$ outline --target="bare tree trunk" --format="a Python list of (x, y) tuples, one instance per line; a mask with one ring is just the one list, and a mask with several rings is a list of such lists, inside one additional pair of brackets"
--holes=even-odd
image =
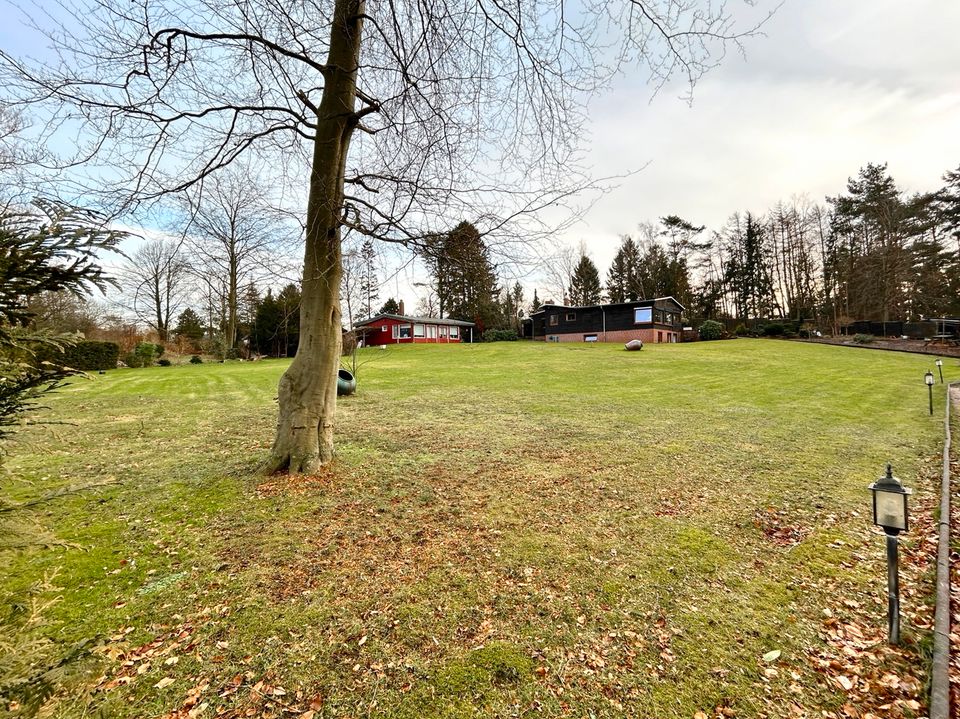
[(342, 342), (339, 294), (342, 270), (340, 225), (344, 191), (345, 164), (351, 135), (357, 123), (355, 111), (356, 75), (360, 51), (362, 0), (336, 0), (323, 96), (317, 112), (317, 122), (307, 214), (306, 241), (300, 320), (300, 338), (296, 357), (280, 380), (278, 393), (279, 411), (277, 433), (266, 468), (269, 473), (286, 469), (293, 473), (312, 473), (333, 458), (333, 423), (336, 406), (337, 375)]
[(230, 350), (236, 348), (237, 338), (238, 312), (238, 264), (236, 260), (235, 254), (232, 254), (229, 261), (228, 285), (227, 300), (227, 319), (225, 331), (225, 349)]

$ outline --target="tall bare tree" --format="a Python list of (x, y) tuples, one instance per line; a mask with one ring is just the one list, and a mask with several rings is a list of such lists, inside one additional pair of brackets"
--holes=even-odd
[(278, 427), (267, 469), (309, 472), (331, 459), (340, 335), (341, 232), (345, 227), (373, 238), (413, 245), (464, 217), (476, 218), (483, 236), (525, 238), (517, 223), (569, 198), (584, 182), (577, 166), (589, 98), (620, 70), (640, 66), (658, 88), (677, 75), (691, 88), (731, 45), (739, 45), (756, 27), (738, 30), (723, 5), (692, 0), (587, 0), (574, 6), (562, 0), (533, 0), (529, 2), (418, 0), (408, 3), (356, 0), (307, 0), (282, 4), (274, 0), (77, 0), (75, 15), (49, 34), (59, 62), (40, 67), (0, 51), (7, 90), (23, 101), (45, 102), (52, 123), (70, 117), (66, 127), (88, 139), (78, 154), (118, 168), (114, 188), (126, 193), (119, 208), (136, 208), (167, 193), (189, 189), (252, 150), (282, 158), (306, 155), (308, 172), (299, 352), (280, 381)]
[(272, 206), (270, 198), (255, 174), (248, 168), (232, 167), (186, 190), (182, 195), (187, 217), (184, 233), (194, 258), (193, 265), (224, 309), (223, 328), (224, 347), (229, 350), (237, 346), (240, 300), (240, 288), (268, 266), (271, 251), (280, 244), (286, 229), (281, 216)]
[(342, 275), (340, 293), (341, 312), (345, 319), (347, 329), (353, 330), (355, 322), (372, 315), (366, 314), (365, 303), (365, 294), (363, 290), (364, 260), (360, 250), (350, 246), (342, 251)]
[(140, 321), (145, 323), (156, 332), (161, 342), (167, 342), (176, 315), (184, 305), (189, 291), (189, 268), (180, 242), (172, 238), (156, 238), (144, 241), (125, 263), (121, 274), (126, 303)]

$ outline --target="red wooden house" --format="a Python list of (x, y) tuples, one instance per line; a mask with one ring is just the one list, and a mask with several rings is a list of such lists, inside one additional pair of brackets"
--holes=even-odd
[(472, 342), (474, 323), (451, 319), (444, 319), (429, 317), (417, 317), (389, 314), (380, 314), (354, 325), (359, 336), (365, 346), (413, 343), (451, 343)]

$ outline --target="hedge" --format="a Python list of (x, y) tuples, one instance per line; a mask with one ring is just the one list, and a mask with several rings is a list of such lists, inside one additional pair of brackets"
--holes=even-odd
[(112, 342), (98, 341), (81, 341), (66, 347), (61, 353), (52, 348), (39, 352), (38, 360), (59, 363), (72, 368), (84, 371), (94, 371), (112, 369), (116, 369), (121, 347), (117, 344)]

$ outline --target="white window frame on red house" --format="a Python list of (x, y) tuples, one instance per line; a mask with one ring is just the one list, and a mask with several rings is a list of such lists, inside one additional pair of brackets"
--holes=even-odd
[(427, 339), (437, 339), (437, 325), (427, 325)]
[(415, 323), (413, 327), (413, 338), (426, 338), (426, 332), (425, 325), (421, 323)]
[(392, 335), (392, 339), (407, 339), (411, 338), (411, 330), (410, 325), (402, 324), (397, 324), (392, 326), (393, 330)]
[(459, 328), (456, 326), (449, 326), (449, 335), (451, 339), (459, 339)]

